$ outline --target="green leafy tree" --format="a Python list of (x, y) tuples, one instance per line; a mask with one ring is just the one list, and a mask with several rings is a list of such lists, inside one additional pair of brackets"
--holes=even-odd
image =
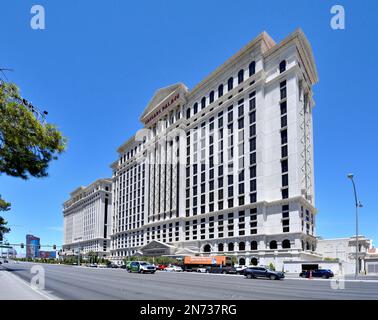
[(273, 263), (271, 261), (268, 266), (269, 269), (273, 271), (275, 271), (275, 267)]
[(0, 173), (5, 173), (11, 176), (27, 179), (29, 175), (38, 178), (48, 176), (47, 172), (48, 166), (51, 160), (57, 159), (57, 155), (63, 152), (66, 145), (66, 141), (59, 130), (54, 125), (41, 122), (30, 109), (30, 108), (24, 105), (16, 85), (3, 82), (0, 87)]
[[(0, 218), (0, 241), (3, 241), (3, 235), (6, 233), (10, 232), (10, 228), (7, 227), (7, 223), (3, 217), (1, 215)], [(10, 209), (10, 203), (7, 202), (0, 197), (0, 212), (9, 211)]]
[[(66, 140), (58, 129), (54, 125), (46, 123), (37, 117), (32, 107), (25, 103), (20, 95), (18, 87), (14, 84), (0, 81), (0, 172), (10, 176), (26, 179), (33, 177), (39, 178), (48, 176), (47, 170), (50, 162), (65, 150), (66, 144)], [(11, 231), (7, 227), (4, 219), (0, 216), (0, 237), (2, 238), (4, 233)], [(9, 210), (10, 205), (0, 198), (0, 211), (4, 211)]]

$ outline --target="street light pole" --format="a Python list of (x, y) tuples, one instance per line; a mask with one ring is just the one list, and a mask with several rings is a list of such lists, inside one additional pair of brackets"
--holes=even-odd
[(351, 179), (353, 186), (355, 200), (356, 214), (355, 212), (356, 228), (356, 261), (355, 278), (357, 278), (359, 272), (359, 268), (358, 249), (359, 244), (358, 237), (358, 208), (363, 206), (362, 205), (358, 200), (355, 183), (353, 177), (354, 179), (354, 175), (352, 174), (348, 174), (347, 178)]

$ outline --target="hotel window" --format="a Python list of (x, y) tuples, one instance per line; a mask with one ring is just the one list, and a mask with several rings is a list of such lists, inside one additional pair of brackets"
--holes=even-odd
[(258, 193), (254, 192), (250, 194), (250, 203), (254, 203), (257, 202), (257, 194)]
[(228, 91), (231, 91), (233, 88), (233, 77), (229, 78), (227, 85), (228, 87)]
[(281, 133), (281, 143), (282, 145), (287, 144), (288, 140), (286, 139), (288, 139), (287, 134), (287, 130), (285, 129), (286, 130), (282, 130)]
[(189, 119), (190, 117), (191, 110), (189, 107), (186, 112), (186, 118)]
[(240, 118), (238, 121), (238, 129), (243, 129), (244, 127), (244, 118)]
[(256, 124), (252, 124), (250, 127), (249, 133), (250, 137), (252, 137), (256, 135)]
[(209, 103), (210, 103), (214, 102), (214, 94), (215, 96), (214, 91), (211, 91), (209, 95)]
[(193, 107), (193, 111), (195, 115), (198, 111), (198, 103), (195, 103)]
[(280, 73), (284, 72), (286, 69), (286, 61), (284, 60), (282, 61), (281, 61), (279, 65), (279, 69)]
[(281, 161), (281, 165), (282, 173), (288, 172), (288, 160), (286, 159)]
[(242, 99), (238, 101), (238, 117), (242, 117), (244, 114), (244, 99)]
[(214, 179), (214, 169), (211, 169), (209, 172), (209, 177), (210, 181), (212, 179)]
[(280, 104), (280, 107), (281, 115), (283, 115), (287, 113), (287, 103), (288, 102), (284, 101)]
[(252, 61), (249, 65), (249, 75), (250, 77), (255, 74), (255, 68), (256, 64), (255, 61)]
[(257, 210), (255, 207), (254, 209), (250, 209), (250, 233), (253, 234), (257, 234)]
[(243, 69), (239, 71), (238, 74), (238, 84), (241, 84), (244, 80), (244, 71)]
[(254, 152), (250, 154), (250, 165), (252, 165), (256, 164), (256, 152)]
[(201, 100), (201, 109), (204, 109), (206, 106), (206, 97), (203, 97)]
[(287, 97), (286, 84), (286, 80), (280, 83), (280, 98), (281, 100), (286, 98)]
[(244, 180), (244, 169), (240, 171), (238, 177), (239, 175), (238, 181), (239, 179), (239, 182), (245, 181)]
[(224, 87), (222, 83), (220, 86), (219, 84), (218, 91), (218, 98), (223, 96)]
[(256, 149), (256, 138), (254, 137), (255, 138), (251, 138), (249, 142), (250, 142), (250, 151), (255, 151)]
[(229, 199), (231, 197), (233, 197), (233, 186), (229, 186), (228, 189), (228, 195)]
[(287, 187), (288, 185), (288, 174), (283, 174), (282, 177), (282, 187)]
[(281, 128), (283, 128), (287, 126), (287, 115), (285, 115), (281, 117)]
[(219, 113), (218, 116), (219, 117), (218, 120), (218, 128), (222, 128), (223, 126), (223, 118)]
[(252, 91), (254, 92), (250, 93), (249, 98), (250, 98), (249, 103), (249, 110), (252, 111), (256, 108), (256, 99), (255, 94), (256, 96), (256, 91)]
[[(233, 106), (229, 106), (231, 107), (228, 107), (228, 123), (232, 122), (233, 120)], [(232, 127), (229, 127), (230, 130), (232, 130)]]
[(254, 165), (250, 167), (250, 178), (255, 178), (256, 176), (256, 165)]

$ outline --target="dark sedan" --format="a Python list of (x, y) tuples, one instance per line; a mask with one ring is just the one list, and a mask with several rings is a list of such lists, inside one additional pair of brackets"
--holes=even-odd
[(278, 272), (262, 267), (250, 267), (252, 268), (247, 268), (243, 270), (243, 273), (245, 277), (249, 279), (256, 278), (267, 278), (273, 280), (279, 280), (284, 278), (285, 276), (283, 272)]
[(326, 279), (334, 277), (334, 275), (332, 271), (327, 269), (317, 269), (315, 270), (311, 270), (303, 271), (300, 273), (300, 277), (305, 278), (310, 278), (310, 271), (311, 273), (311, 277), (317, 278), (321, 278)]

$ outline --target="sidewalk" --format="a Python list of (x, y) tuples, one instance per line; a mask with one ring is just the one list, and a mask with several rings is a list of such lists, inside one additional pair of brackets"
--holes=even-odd
[(12, 273), (12, 272), (0, 266), (0, 300), (49, 300), (50, 298), (37, 290), (32, 288), (28, 283)]

